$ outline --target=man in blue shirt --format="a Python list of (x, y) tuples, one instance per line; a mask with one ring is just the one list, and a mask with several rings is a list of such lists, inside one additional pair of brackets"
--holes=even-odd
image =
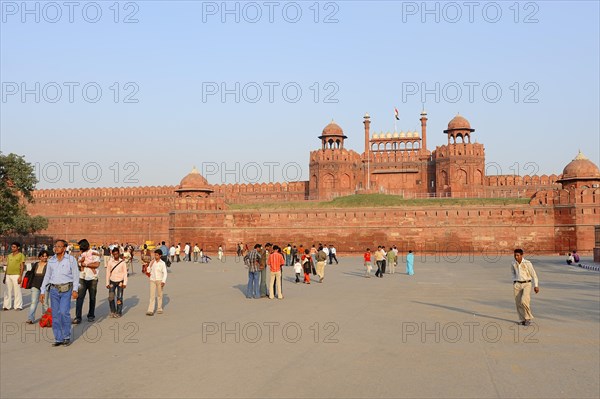
[(169, 259), (169, 249), (166, 245), (166, 241), (162, 241), (162, 245), (161, 245), (160, 249), (162, 253), (161, 258), (162, 261), (165, 262), (165, 265), (169, 266), (171, 265), (171, 261)]
[(47, 291), (49, 291), (50, 298), (53, 311), (53, 321), (52, 325), (55, 341), (51, 346), (56, 347), (63, 345), (66, 346), (70, 345), (71, 331), (70, 300), (78, 298), (79, 278), (79, 271), (77, 261), (74, 257), (65, 253), (68, 243), (64, 240), (56, 240), (54, 250), (55, 255), (49, 259), (45, 276), (41, 287), (40, 302), (43, 303)]

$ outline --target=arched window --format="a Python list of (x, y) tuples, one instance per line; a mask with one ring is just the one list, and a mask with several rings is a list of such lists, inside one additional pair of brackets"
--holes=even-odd
[(333, 189), (335, 186), (335, 179), (333, 175), (331, 174), (327, 174), (323, 176), (323, 188), (329, 189)]
[(464, 185), (468, 184), (468, 177), (467, 172), (463, 169), (459, 169), (457, 172), (457, 179), (459, 183)]

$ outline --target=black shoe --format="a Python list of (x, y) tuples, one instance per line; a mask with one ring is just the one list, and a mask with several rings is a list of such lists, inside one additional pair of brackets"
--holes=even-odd
[(54, 342), (52, 345), (52, 347), (57, 347), (63, 345), (63, 342)]
[(87, 317), (87, 321), (89, 322), (93, 322), (95, 321), (95, 317)]
[(524, 326), (529, 326), (531, 324), (530, 320), (525, 320), (523, 323)]
[(75, 318), (71, 321), (73, 322), (71, 323), (76, 325), (81, 323), (81, 319), (79, 318)]
[(64, 339), (66, 340), (63, 340), (62, 345), (65, 346), (69, 346), (71, 343), (72, 342), (68, 339)]

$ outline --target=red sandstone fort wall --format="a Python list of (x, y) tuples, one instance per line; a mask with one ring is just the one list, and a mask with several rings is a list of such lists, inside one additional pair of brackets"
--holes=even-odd
[(70, 189), (38, 190), (33, 193), (35, 202), (27, 207), (31, 215), (41, 215), (49, 219), (49, 228), (41, 233), (74, 241), (85, 238), (95, 243), (119, 241), (124, 242), (141, 242), (138, 240), (150, 240), (168, 236), (169, 226), (168, 213), (174, 208), (175, 192), (176, 187), (171, 186), (151, 187)]
[(233, 211), (222, 208), (219, 196), (236, 199), (241, 202), (255, 202), (286, 198), (300, 198), (307, 190), (307, 181), (287, 184), (225, 185), (216, 187), (214, 199), (180, 198), (174, 193), (175, 187), (150, 187), (95, 189), (41, 190), (34, 193), (36, 202), (28, 207), (31, 215), (42, 215), (49, 218), (49, 228), (41, 233), (73, 240), (87, 238), (94, 243), (116, 241), (140, 243), (146, 240), (161, 240), (198, 242), (207, 250), (214, 250), (221, 244), (233, 248), (236, 242), (290, 242), (307, 245), (320, 242), (334, 243), (342, 252), (361, 252), (368, 246), (395, 244), (429, 252), (457, 251), (481, 253), (492, 251), (507, 251), (516, 246), (543, 253), (560, 253), (577, 248), (581, 252), (591, 251), (594, 246), (594, 225), (600, 225), (600, 189), (550, 190), (537, 192), (528, 205), (464, 207), (388, 208), (313, 210), (286, 209), (273, 211)]
[(475, 254), (510, 253), (516, 246), (540, 253), (557, 253), (554, 243), (555, 216), (552, 209), (524, 205), (508, 207), (487, 207), (468, 208), (459, 206), (418, 209), (412, 208), (305, 210), (257, 211), (227, 211), (220, 213), (199, 212), (174, 214), (171, 240), (199, 242), (203, 247), (212, 250), (222, 244), (227, 248), (234, 248), (237, 242), (273, 242), (309, 245), (313, 243), (333, 243), (342, 252), (362, 252), (365, 248), (380, 245), (393, 245), (422, 252), (470, 252)]
[(277, 183), (234, 184), (212, 185), (214, 191), (211, 196), (223, 198), (228, 203), (237, 203), (235, 204), (287, 201), (303, 201), (307, 199), (308, 195), (308, 181), (299, 181), (301, 182)]

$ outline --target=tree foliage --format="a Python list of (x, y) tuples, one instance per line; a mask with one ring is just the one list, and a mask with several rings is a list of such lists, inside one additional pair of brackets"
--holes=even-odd
[(26, 207), (26, 202), (33, 203), (33, 198), (32, 194), (38, 181), (35, 175), (33, 166), (29, 163), (21, 156), (12, 153), (7, 155), (0, 153), (0, 234), (4, 235), (9, 234), (27, 235), (47, 228), (48, 222), (46, 218), (39, 216), (31, 217), (28, 213)]

